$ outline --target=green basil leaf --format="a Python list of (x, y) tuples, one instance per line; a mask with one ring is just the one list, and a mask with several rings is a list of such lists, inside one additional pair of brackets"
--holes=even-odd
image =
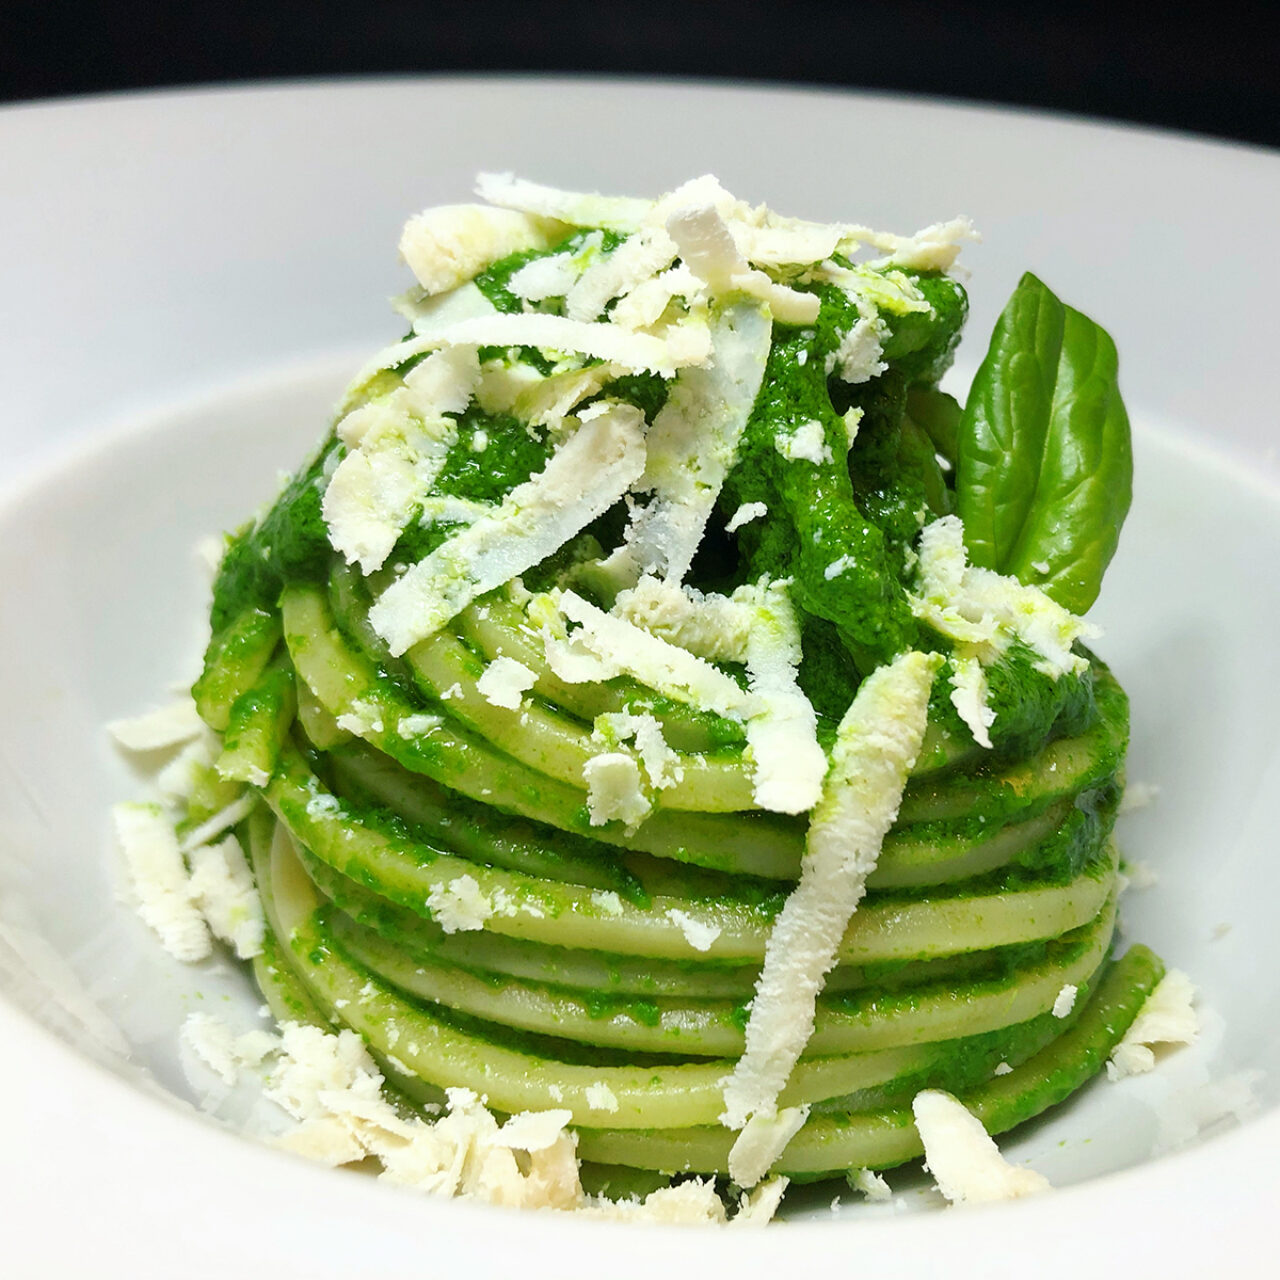
[(1051, 597), (1078, 615), (1095, 601), (1132, 499), (1132, 461), (1128, 418), (1118, 389), (1116, 348), (1108, 334), (1086, 316), (1061, 302), (1037, 277), (1025, 274), (996, 324), (989, 350), (974, 380), (958, 426), (956, 496), (971, 562), (1041, 586)]

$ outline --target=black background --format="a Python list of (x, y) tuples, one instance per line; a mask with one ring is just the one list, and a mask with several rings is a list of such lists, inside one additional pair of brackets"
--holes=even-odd
[(624, 73), (776, 81), (898, 90), (1069, 111), (1201, 132), (1248, 142), (1280, 146), (1280, 2), (1251, 6), (1008, 3), (965, 4), (750, 0), (521, 3), (408, 0), (264, 0), (260, 3), (64, 4), (56, 0), (0, 0), (0, 100), (10, 101), (116, 90), (265, 78), (455, 71)]

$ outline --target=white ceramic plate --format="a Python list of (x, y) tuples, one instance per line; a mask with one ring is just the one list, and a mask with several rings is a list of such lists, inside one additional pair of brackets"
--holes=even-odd
[[(5, 1117), (0, 1197), (9, 1274), (336, 1276), (433, 1273), (771, 1274), (893, 1267), (893, 1274), (1069, 1276), (1108, 1272), (1269, 1274), (1265, 1243), (1279, 1197), (1280, 954), (1272, 907), (1280, 892), (1270, 804), (1280, 787), (1277, 565), (1280, 561), (1280, 474), (1273, 441), (1280, 259), (1270, 247), (1280, 195), (1280, 159), (1270, 153), (1032, 115), (824, 92), (473, 78), (236, 90), (70, 102), (0, 112), (0, 370), (5, 495), (0, 507), (0, 991), (0, 1067)], [(171, 963), (117, 898), (105, 810), (135, 782), (101, 737), (101, 723), (163, 699), (169, 682), (191, 674), (203, 588), (190, 550), (198, 535), (241, 521), (318, 434), (333, 394), (359, 357), (397, 333), (383, 299), (405, 284), (393, 246), (408, 211), (464, 198), (477, 169), (511, 169), (556, 184), (649, 194), (713, 169), (731, 190), (789, 212), (907, 230), (964, 210), (987, 237), (965, 256), (974, 273), (969, 368), (1019, 272), (1031, 268), (1114, 332), (1137, 434), (1138, 499), (1097, 615), (1109, 632), (1102, 646), (1135, 701), (1131, 778), (1163, 787), (1157, 805), (1125, 821), (1126, 850), (1159, 869), (1159, 885), (1126, 901), (1127, 926), (1199, 981), (1210, 1016), (1202, 1045), (1168, 1059), (1154, 1076), (1095, 1088), (1008, 1146), (1065, 1188), (1051, 1196), (987, 1210), (885, 1213), (852, 1203), (763, 1233), (637, 1230), (434, 1201), (286, 1159), (198, 1118), (174, 1046), (183, 1012), (208, 1007), (251, 1021), (258, 1002), (229, 964), (193, 971)]]

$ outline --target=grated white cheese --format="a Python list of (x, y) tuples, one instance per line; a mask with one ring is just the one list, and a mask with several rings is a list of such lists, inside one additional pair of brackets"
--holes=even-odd
[(816, 465), (830, 463), (833, 459), (832, 451), (826, 442), (823, 424), (813, 418), (797, 425), (788, 433), (780, 433), (775, 438), (775, 447), (780, 455), (790, 461), (807, 461)]
[(564, 297), (579, 277), (582, 268), (574, 254), (564, 252), (557, 254), (535, 259), (514, 273), (508, 281), (508, 289), (515, 296), (528, 302), (538, 302), (557, 297)]
[(847, 447), (851, 449), (855, 441), (863, 418), (864, 410), (860, 407), (852, 407), (841, 417), (845, 430)]
[(258, 1028), (238, 1035), (226, 1021), (213, 1015), (202, 1013), (193, 1013), (188, 1015), (180, 1031), (180, 1045), (211, 1069), (225, 1085), (235, 1086), (244, 1068), (257, 1066), (281, 1047), (280, 1037)]
[(828, 564), (825, 568), (823, 574), (824, 580), (831, 581), (857, 566), (857, 560), (853, 555), (844, 554)]
[(949, 271), (965, 242), (980, 242), (981, 238), (968, 217), (962, 215), (945, 222), (932, 224), (906, 237), (879, 232), (871, 242), (877, 247), (890, 250), (888, 261), (894, 265), (924, 271)]
[(711, 363), (681, 371), (648, 433), (645, 470), (635, 488), (654, 495), (647, 504), (634, 511), (623, 544), (604, 565), (619, 586), (631, 586), (643, 574), (653, 573), (679, 583), (687, 573), (727, 475), (736, 458), (738, 446), (762, 382), (770, 344), (771, 322), (755, 304), (739, 304), (729, 307), (711, 323)]
[(409, 219), (402, 232), (399, 246), (401, 255), (428, 294), (441, 294), (465, 283), (493, 263), (515, 252), (545, 248), (568, 229), (551, 221), (521, 212), (471, 204), (433, 207)]
[(213, 765), (216, 751), (220, 746), (220, 740), (206, 730), (200, 736), (186, 744), (156, 776), (156, 785), (162, 796), (171, 801), (185, 801), (190, 797), (201, 774)]
[(350, 710), (337, 717), (336, 722), (339, 727), (357, 736), (363, 737), (385, 731), (381, 710), (376, 702), (371, 699), (355, 699), (350, 705)]
[(745, 663), (752, 615), (742, 600), (671, 583), (646, 574), (631, 588), (625, 589), (616, 596), (611, 613), (680, 648), (709, 661)]
[(611, 322), (587, 323), (552, 314), (532, 312), (519, 314), (493, 313), (459, 321), (443, 331), (423, 334), (384, 350), (373, 363), (380, 368), (393, 367), (416, 355), (444, 346), (456, 345), (536, 348), (553, 352), (571, 352), (609, 362), (631, 372), (653, 372), (669, 378), (683, 367), (705, 363), (711, 353), (710, 333), (705, 319), (694, 316), (673, 323), (659, 333), (633, 331)]
[(879, 856), (882, 841), (897, 814), (906, 777), (923, 741), (930, 692), (939, 657), (910, 651), (865, 679), (842, 721), (821, 798), (811, 817), (800, 881), (787, 900), (771, 932), (746, 1031), (746, 1047), (724, 1089), (725, 1111), (720, 1120), (731, 1128), (740, 1129), (751, 1115), (772, 1116), (777, 1100), (812, 1032), (816, 998)]
[(750, 697), (732, 678), (703, 659), (652, 634), (621, 617), (606, 613), (568, 589), (552, 592), (552, 598), (566, 618), (578, 626), (572, 637), (577, 645), (613, 666), (615, 674), (625, 671), (656, 692), (726, 716), (741, 719), (751, 708)]
[(563, 191), (517, 178), (507, 173), (479, 173), (476, 184), (476, 194), (493, 205), (576, 226), (601, 227), (624, 232), (638, 229), (652, 209), (655, 202), (648, 199), (621, 197)]
[[(443, 725), (443, 718), (438, 715), (427, 713), (417, 713), (400, 717), (396, 726), (396, 732), (402, 738), (411, 739), (420, 737)], [(450, 693), (446, 690), (442, 698)]]
[[(821, 303), (817, 295), (798, 291), (774, 281), (763, 271), (752, 269), (739, 251), (729, 226), (718, 207), (724, 200), (703, 201), (694, 198), (671, 209), (666, 218), (666, 230), (676, 245), (685, 266), (715, 294), (745, 293), (767, 304), (773, 318), (782, 323), (796, 325), (814, 323)], [(679, 198), (678, 191), (666, 199), (673, 201)], [(728, 196), (715, 184), (720, 197)]]
[(652, 810), (652, 806), (641, 785), (639, 766), (631, 755), (621, 752), (603, 752), (587, 760), (583, 767), (583, 778), (587, 791), (587, 806), (591, 825), (599, 826), (614, 820), (622, 822), (629, 830), (637, 827)]
[(1079, 988), (1072, 984), (1064, 984), (1056, 996), (1052, 1009), (1052, 1013), (1055, 1018), (1064, 1019), (1071, 1013), (1074, 1008)]
[(1170, 969), (1145, 1001), (1137, 1016), (1107, 1062), (1107, 1077), (1113, 1081), (1152, 1070), (1155, 1064), (1155, 1055), (1152, 1046), (1159, 1044), (1190, 1044), (1196, 1040), (1200, 1029), (1199, 1018), (1194, 1007), (1195, 987), (1183, 971)]
[(763, 517), (768, 514), (768, 506), (762, 502), (751, 502), (740, 505), (725, 525), (726, 532), (733, 533), (745, 525)]
[(769, 1171), (807, 1119), (810, 1108), (805, 1105), (785, 1108), (770, 1114), (753, 1114), (742, 1129), (731, 1148), (728, 1161), (728, 1171), (735, 1183), (744, 1188), (754, 1187)]
[(551, 457), (542, 471), (510, 492), (496, 510), (451, 537), (384, 591), (369, 613), (370, 623), (397, 657), (420, 639), (432, 634), (478, 596), (505, 583), (551, 554), (621, 497), (641, 473), (644, 463), (644, 417), (633, 405), (597, 403), (596, 409)]
[(818, 803), (827, 767), (826, 756), (817, 740), (817, 714), (798, 684), (798, 668), (802, 654), (799, 624), (788, 592), (788, 579), (741, 588), (733, 598), (747, 609), (749, 620), (745, 657), (749, 688), (757, 703), (746, 722), (746, 736), (753, 763), (753, 800), (764, 809), (785, 813), (806, 813)]
[(107, 730), (119, 745), (132, 752), (146, 752), (173, 747), (189, 742), (203, 733), (205, 727), (190, 696), (186, 696), (138, 716), (108, 722)]
[(636, 751), (651, 786), (660, 789), (669, 787), (684, 777), (678, 754), (667, 745), (660, 722), (650, 713), (623, 712), (603, 713), (595, 718), (592, 737), (601, 747), (614, 749), (627, 742), (634, 742)]
[(777, 812), (797, 813), (809, 810), (817, 801), (827, 760), (816, 739), (816, 713), (798, 685), (797, 673), (801, 652), (799, 628), (787, 590), (789, 580), (767, 581), (737, 589), (732, 597), (696, 591), (646, 576), (632, 589), (620, 593), (612, 611), (700, 659), (745, 663), (747, 669), (749, 700), (742, 709), (753, 766), (753, 797), (759, 806)]
[(620, 1108), (617, 1097), (607, 1084), (598, 1082), (588, 1086), (584, 1093), (588, 1105), (594, 1109), (612, 1113), (617, 1112)]
[(464, 873), (442, 885), (434, 886), (427, 897), (426, 904), (433, 918), (447, 935), (455, 932), (480, 930), (495, 911), (494, 905), (484, 894), (475, 878)]
[(605, 916), (617, 917), (622, 915), (623, 911), (622, 902), (619, 895), (614, 890), (606, 891), (592, 891), (591, 896), (591, 901)]
[(490, 704), (506, 709), (515, 710), (519, 708), (524, 694), (535, 685), (537, 677), (527, 666), (507, 656), (499, 656), (489, 663), (477, 682), (477, 689)]
[(847, 1177), (851, 1188), (862, 1193), (869, 1202), (887, 1202), (892, 1199), (892, 1191), (886, 1180), (870, 1168), (861, 1168)]
[(887, 369), (887, 363), (883, 359), (883, 341), (887, 334), (886, 326), (872, 306), (864, 306), (859, 320), (842, 335), (839, 345), (826, 359), (826, 371), (829, 376), (833, 374), (847, 384), (861, 384), (877, 377)]
[(249, 959), (262, 953), (265, 928), (263, 909), (247, 859), (235, 834), (229, 834), (216, 844), (201, 846), (191, 851), (189, 891), (215, 937), (231, 945), (240, 959)]
[(666, 910), (666, 916), (680, 929), (688, 943), (698, 952), (707, 952), (719, 937), (722, 931), (719, 926), (711, 925), (696, 919), (680, 909), (673, 908)]
[(988, 749), (992, 747), (990, 732), (996, 713), (988, 704), (989, 692), (986, 674), (977, 658), (972, 656), (952, 656), (948, 661), (953, 670), (948, 680), (952, 688), (950, 700), (978, 745)]
[(1050, 1185), (1043, 1175), (1031, 1169), (1015, 1167), (1007, 1163), (979, 1120), (952, 1095), (938, 1090), (923, 1090), (915, 1096), (912, 1106), (917, 1129), (924, 1145), (926, 1166), (943, 1194), (952, 1203), (979, 1203), (1013, 1199), (1049, 1190)]
[(565, 311), (569, 318), (582, 321), (596, 320), (612, 299), (629, 294), (630, 304), (623, 302), (612, 313), (613, 322), (635, 329), (657, 321), (673, 294), (669, 289), (662, 292), (661, 304), (640, 314), (634, 292), (650, 284), (669, 268), (677, 252), (676, 246), (663, 229), (646, 228), (629, 237), (610, 254), (601, 258), (584, 272), (565, 298)]
[(194, 900), (182, 854), (169, 816), (156, 804), (123, 803), (113, 806), (112, 813), (116, 834), (138, 901), (139, 914), (173, 956), (187, 963), (202, 960), (210, 954), (211, 944), (208, 928)]
[(908, 595), (913, 614), (947, 637), (972, 648), (973, 655), (988, 663), (1006, 650), (1016, 637), (1041, 656), (1035, 668), (1055, 679), (1064, 674), (1087, 670), (1089, 660), (1070, 651), (1076, 639), (1096, 639), (1101, 633), (1097, 627), (1070, 613), (1034, 586), (968, 564), (963, 541), (963, 528), (957, 516), (944, 516), (927, 525), (920, 535), (917, 593)]
[[(385, 400), (356, 411), (343, 422), (359, 417), (359, 443), (341, 460), (329, 480), (321, 505), (331, 544), (350, 563), (359, 563), (363, 573), (370, 574), (382, 566), (421, 500), (429, 492), (457, 439), (457, 421), (436, 411), (425, 416), (413, 416), (407, 391), (402, 387)], [(468, 351), (474, 364), (475, 348), (455, 349)]]

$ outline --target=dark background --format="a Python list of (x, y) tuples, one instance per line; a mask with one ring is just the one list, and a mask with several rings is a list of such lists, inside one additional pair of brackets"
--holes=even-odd
[(660, 0), (533, 2), (393, 0), (264, 0), (260, 3), (85, 4), (0, 0), (0, 101), (259, 78), (454, 71), (615, 72), (794, 82), (895, 90), (1063, 110), (1188, 130), (1250, 142), (1280, 146), (1280, 1), (1259, 5), (1090, 4), (891, 2)]

